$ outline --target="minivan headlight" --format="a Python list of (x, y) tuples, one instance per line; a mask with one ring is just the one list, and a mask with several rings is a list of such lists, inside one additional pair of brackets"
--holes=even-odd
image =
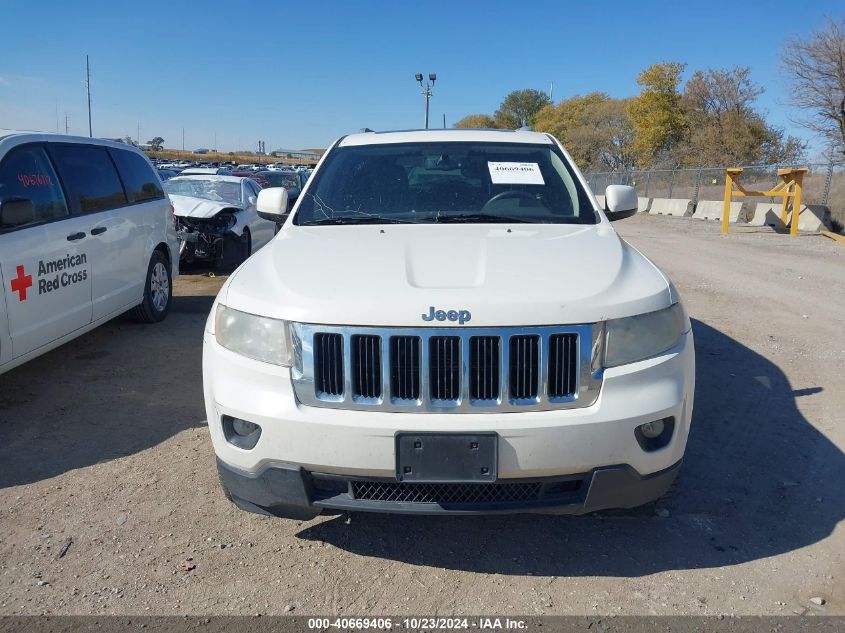
[(613, 367), (630, 363), (656, 356), (676, 346), (685, 330), (684, 325), (685, 317), (680, 303), (676, 303), (669, 308), (625, 318), (608, 320), (606, 326), (605, 367)]
[(218, 343), (223, 347), (238, 354), (263, 362), (289, 367), (291, 364), (288, 325), (286, 321), (259, 316), (236, 310), (218, 303), (215, 321), (215, 336)]

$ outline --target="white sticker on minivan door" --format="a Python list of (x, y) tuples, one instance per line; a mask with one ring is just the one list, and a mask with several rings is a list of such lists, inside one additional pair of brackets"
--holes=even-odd
[(488, 161), (488, 167), (493, 184), (516, 184), (545, 185), (544, 180), (539, 168), (538, 163), (522, 162), (498, 162)]

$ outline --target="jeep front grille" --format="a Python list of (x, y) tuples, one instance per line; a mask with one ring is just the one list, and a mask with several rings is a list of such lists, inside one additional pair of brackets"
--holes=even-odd
[(319, 333), (314, 336), (314, 368), (316, 381), (315, 385), (317, 393), (326, 396), (341, 396), (344, 391), (343, 337), (338, 333)]
[(454, 402), (458, 401), (460, 396), (461, 363), (460, 354), (460, 348), (461, 338), (453, 336), (437, 336), (429, 339), (429, 373), (430, 397), (433, 401)]
[(596, 356), (600, 351), (600, 328), (587, 325), (503, 328), (385, 328), (331, 326), (292, 323), (291, 327), (295, 361), (292, 374), (296, 396), (301, 403), (310, 406), (397, 412), (512, 412), (589, 406), (598, 397), (602, 376)]
[(413, 336), (395, 336), (390, 338), (390, 360), (389, 358), (391, 392), (396, 400), (417, 401), (420, 397), (420, 338)]
[(535, 335), (519, 335), (510, 337), (510, 368), (509, 375), (511, 396), (517, 400), (532, 400), (537, 398), (539, 393), (539, 337)]
[(498, 400), (500, 393), (500, 338), (495, 336), (472, 336), (470, 340), (469, 394), (472, 401), (487, 401), (492, 402)]

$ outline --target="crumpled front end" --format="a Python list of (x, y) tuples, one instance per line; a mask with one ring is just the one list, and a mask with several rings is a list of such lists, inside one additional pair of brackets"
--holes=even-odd
[(232, 231), (237, 223), (234, 210), (224, 210), (210, 218), (187, 217), (175, 215), (177, 235), (180, 241), (180, 260), (188, 262), (198, 259), (206, 259), (219, 260), (223, 257), (224, 243), (227, 237), (233, 237), (236, 241), (238, 236)]

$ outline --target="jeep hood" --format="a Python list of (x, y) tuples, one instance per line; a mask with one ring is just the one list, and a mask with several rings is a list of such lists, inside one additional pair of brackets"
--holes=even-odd
[(650, 261), (621, 239), (609, 225), (381, 225), (303, 227), (287, 225), (270, 244), (249, 259), (233, 276), (221, 293), (220, 300), (238, 310), (299, 322), (346, 325), (403, 326), (456, 326), (450, 322), (425, 322), (422, 318), (433, 306), (438, 310), (470, 310), (472, 319), (463, 327), (575, 324), (633, 315), (667, 307), (671, 303), (668, 279)]
[(228, 209), (236, 211), (241, 210), (239, 206), (224, 202), (217, 202), (201, 198), (179, 195), (170, 195), (169, 198), (174, 207), (174, 214), (181, 217), (204, 218), (211, 218), (224, 209)]

